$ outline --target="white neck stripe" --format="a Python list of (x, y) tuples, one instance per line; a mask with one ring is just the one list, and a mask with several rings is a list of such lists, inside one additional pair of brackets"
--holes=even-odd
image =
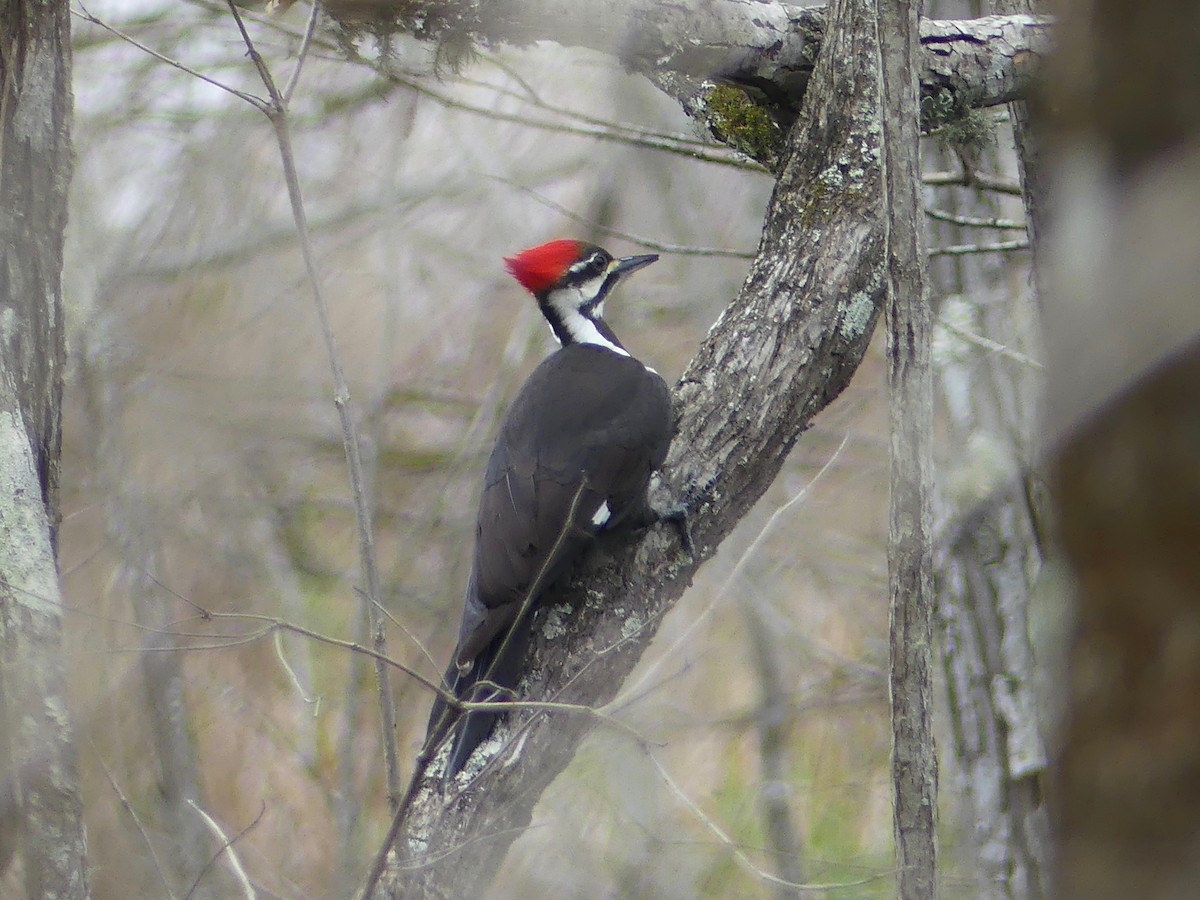
[(603, 335), (593, 320), (582, 314), (569, 298), (552, 295), (550, 301), (561, 320), (563, 326), (576, 343), (589, 344), (603, 347), (622, 356), (631, 356), (627, 351)]

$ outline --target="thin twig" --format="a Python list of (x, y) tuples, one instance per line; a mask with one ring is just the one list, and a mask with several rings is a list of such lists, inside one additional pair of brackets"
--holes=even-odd
[(1035, 359), (991, 339), (962, 328), (943, 316), (938, 318), (938, 325), (958, 337), (976, 346), (999, 354), (1038, 371), (1044, 370), (1044, 365)]
[(198, 813), (209, 829), (221, 843), (221, 847), (197, 876), (184, 899), (189, 900), (194, 894), (202, 879), (213, 863), (223, 855), (227, 855), (232, 872), (238, 881), (247, 900), (255, 900), (257, 895), (246, 872), (233, 848), (234, 844), (257, 825), (264, 815), (266, 808), (265, 801), (258, 815), (251, 823), (241, 830), (232, 838), (227, 838), (219, 824), (202, 808), (193, 799), (188, 798), (187, 803)]
[(712, 247), (692, 247), (681, 245), (668, 244), (615, 229), (580, 215), (561, 205), (533, 189), (506, 178), (498, 176), (488, 176), (493, 179), (533, 197), (536, 201), (574, 221), (603, 234), (621, 239), (638, 246), (668, 254), (688, 256), (723, 257), (753, 259), (756, 254), (752, 251), (746, 251)]
[(934, 186), (952, 186), (975, 187), (988, 191), (1021, 197), (1020, 183), (1014, 180), (990, 174), (963, 169), (959, 172), (942, 172), (926, 173), (921, 177), (924, 184)]
[(1028, 230), (1025, 223), (1010, 219), (978, 217), (957, 214), (934, 207), (927, 207), (924, 212), (929, 218), (965, 227), (987, 228), (1005, 230)]
[(269, 104), (262, 98), (239, 90), (210, 77), (142, 43), (130, 35), (108, 24), (90, 13), (81, 2), (78, 11), (72, 10), (72, 14), (111, 33), (116, 37), (128, 43), (156, 59), (198, 79), (229, 93), (250, 104), (264, 113), (268, 112)]
[[(245, 636), (238, 636), (238, 643), (246, 643), (264, 638), (274, 630), (285, 630), (318, 642), (368, 656), (385, 668), (394, 668), (452, 704), (458, 704), (458, 699), (440, 687), (440, 679), (436, 682), (422, 675), (410, 667), (391, 658), (375, 649), (350, 641), (326, 635), (277, 617), (250, 613), (212, 613), (213, 619), (240, 619), (263, 622), (265, 627), (259, 631)], [(179, 649), (189, 650), (207, 648), (184, 647)]]
[(1031, 247), (1028, 239), (1018, 239), (1013, 241), (984, 244), (953, 245), (933, 248), (928, 251), (928, 257), (949, 256), (959, 256), (985, 253), (1008, 252), (1027, 250)]
[(319, 18), (321, 8), (319, 3), (314, 0), (303, 38), (298, 53), (296, 64), (282, 94), (282, 98), (285, 105), (290, 105), (291, 99), (298, 82), (307, 55), (314, 37), (316, 24)]
[(781, 878), (759, 867), (748, 857), (739, 844), (696, 804), (678, 784), (654, 754), (647, 748), (643, 748), (660, 777), (674, 795), (734, 856), (737, 862), (763, 881), (780, 886), (799, 890), (814, 891), (826, 891), (863, 886), (879, 881), (885, 876), (881, 874), (850, 882), (812, 883), (796, 883)]
[(118, 785), (112, 773), (106, 764), (93, 739), (89, 737), (88, 740), (92, 750), (92, 756), (96, 759), (125, 811), (129, 814), (148, 849), (154, 867), (170, 900), (175, 900), (175, 895), (171, 888), (153, 844), (137, 813), (128, 798)]
[(381, 594), (371, 518), (366, 495), (366, 485), (350, 395), (316, 264), (292, 147), (286, 101), (253, 43), (234, 0), (226, 0), (249, 55), (269, 94), (270, 103), (265, 112), (275, 131), (289, 196), (313, 301), (316, 308), (334, 384), (334, 403), (339, 415), (357, 522), (360, 561), (372, 631), (372, 643), (377, 654), (375, 668), (389, 801), (394, 811), (399, 806), (401, 781), (396, 743), (396, 715), (393, 694), (387, 668), (380, 660), (387, 656), (386, 624), (377, 609)]
[[(383, 616), (413, 644), (434, 670), (438, 669), (438, 664), (421, 639), (406, 626), (401, 619), (380, 603), (375, 605), (379, 613)], [(363, 603), (371, 602), (362, 590), (356, 587), (355, 592)]]
[(275, 631), (274, 635), (273, 646), (276, 656), (296, 691), (300, 696), (303, 702), (314, 707), (313, 714), (315, 717), (319, 712), (321, 700), (321, 696), (310, 697), (295, 670), (287, 660), (281, 637), (282, 629)]
[(714, 593), (713, 598), (701, 612), (692, 618), (687, 627), (658, 658), (652, 663), (635, 683), (623, 689), (620, 694), (603, 707), (604, 710), (618, 711), (642, 693), (642, 688), (668, 658), (681, 646), (691, 638), (694, 633), (713, 611), (718, 603), (727, 596), (732, 585), (741, 574), (746, 564), (787, 511), (806, 498), (811, 490), (833, 466), (840, 456), (849, 439), (848, 432), (835, 451), (806, 485), (794, 496), (774, 511), (762, 528), (734, 565), (721, 587)]
[(579, 504), (588, 484), (587, 474), (583, 473), (582, 479), (569, 506), (563, 523), (555, 540), (538, 571), (526, 590), (513, 623), (508, 629), (488, 669), (482, 677), (486, 680), (490, 679), (512, 640), (514, 634), (524, 620), (528, 626), (526, 617), (538, 599), (552, 567), (556, 563), (570, 533), (576, 530), (575, 519)]
[(569, 108), (553, 104), (543, 100), (526, 80), (510, 66), (493, 56), (484, 58), (515, 80), (524, 89), (521, 94), (485, 81), (463, 78), (463, 83), (490, 89), (500, 94), (513, 97), (544, 111), (587, 124), (602, 127), (635, 138), (650, 138), (673, 142), (682, 147), (693, 147), (708, 151), (721, 151), (720, 147), (712, 142), (677, 132), (667, 132), (614, 121)]

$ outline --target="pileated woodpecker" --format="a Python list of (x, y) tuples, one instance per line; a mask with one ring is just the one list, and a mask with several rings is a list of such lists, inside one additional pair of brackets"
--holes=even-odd
[[(562, 347), (536, 367), (507, 412), (486, 469), (478, 513), (474, 557), (467, 588), (457, 648), (444, 677), (445, 686), (462, 700), (512, 699), (530, 636), (531, 615), (544, 592), (567, 574), (597, 534), (624, 522), (652, 520), (645, 494), (652, 474), (664, 461), (673, 431), (671, 396), (661, 376), (631, 356), (602, 318), (604, 301), (621, 278), (657, 260), (656, 254), (616, 258), (598, 246), (569, 240), (556, 240), (521, 252), (505, 260), (509, 272), (532, 294)], [(453, 729), (453, 743), (444, 773), (448, 779), (461, 770), (474, 749), (487, 737), (500, 713), (476, 711), (457, 716), (440, 697), (433, 704), (423, 756), (427, 759)]]

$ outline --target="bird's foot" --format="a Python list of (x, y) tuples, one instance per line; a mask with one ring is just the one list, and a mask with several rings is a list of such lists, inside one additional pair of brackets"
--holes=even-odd
[(663, 522), (671, 523), (678, 532), (681, 544), (690, 561), (695, 562), (697, 558), (696, 549), (690, 525), (691, 516), (703, 501), (703, 491), (692, 488), (684, 490), (681, 495), (672, 494), (655, 474), (647, 495), (648, 524)]
[(664, 508), (652, 508), (656, 521), (669, 523), (674, 526), (678, 533), (681, 544), (690, 561), (695, 562), (696, 558), (695, 546), (690, 527), (689, 518), (689, 509), (686, 503), (677, 503)]

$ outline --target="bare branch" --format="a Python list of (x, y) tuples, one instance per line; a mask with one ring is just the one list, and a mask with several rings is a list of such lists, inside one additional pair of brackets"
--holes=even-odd
[(1008, 219), (979, 217), (955, 214), (941, 209), (927, 207), (925, 213), (929, 218), (966, 227), (989, 228), (1007, 230), (1026, 230), (1025, 223)]
[(1041, 371), (1045, 368), (1042, 363), (1023, 353), (991, 339), (963, 328), (946, 317), (941, 315), (938, 320), (938, 325), (961, 339), (981, 348), (997, 353), (1032, 369)]
[(72, 14), (85, 21), (98, 26), (121, 40), (126, 42), (152, 57), (187, 74), (241, 99), (263, 112), (267, 112), (268, 102), (257, 96), (244, 92), (225, 84), (149, 47), (126, 33), (108, 24), (90, 13), (81, 2), (79, 11), (72, 10)]
[(927, 173), (922, 176), (923, 183), (932, 186), (952, 186), (975, 187), (987, 191), (1014, 196), (1022, 196), (1020, 184), (1016, 181), (987, 173), (971, 171), (965, 168), (959, 172), (947, 172)]
[(126, 795), (118, 785), (110, 769), (93, 741), (89, 740), (93, 757), (99, 764), (110, 786), (116, 795), (123, 809), (127, 812), (134, 823), (147, 849), (156, 872), (169, 900), (177, 900), (171, 887), (154, 846), (139, 816)]
[[(234, 849), (235, 843), (256, 826), (267, 809), (264, 804), (255, 819), (232, 838), (228, 838), (218, 823), (194, 800), (188, 799), (188, 803), (198, 814), (212, 833), (220, 843), (220, 848), (211, 860), (214, 861), (225, 855), (229, 861), (229, 866), (241, 887), (246, 900), (255, 900), (257, 895)], [(192, 897), (205, 873), (207, 868), (199, 873), (185, 898), (187, 900)]]
[[(507, 43), (523, 45), (542, 40), (592, 49), (618, 57), (627, 69), (655, 78), (663, 73), (680, 76), (671, 83), (693, 87), (705, 80), (765, 85), (785, 105), (797, 111), (827, 28), (828, 10), (822, 7), (799, 8), (780, 2), (722, 2), (672, 5), (650, 0), (614, 0), (599, 17), (588, 4), (563, 0), (455, 0), (433, 6), (382, 0), (369, 6), (372, 33), (391, 30), (438, 42)], [(1023, 94), (1037, 68), (1036, 61), (1049, 50), (1050, 20), (1026, 15), (952, 21), (922, 21), (922, 94), (931, 106), (952, 116), (971, 108), (1003, 104)], [(364, 24), (360, 0), (326, 0), (327, 11), (349, 29)]]
[(382, 659), (387, 657), (386, 624), (378, 609), (381, 593), (372, 524), (359, 442), (350, 395), (317, 268), (292, 147), (286, 101), (257, 50), (233, 0), (227, 2), (252, 60), (269, 94), (271, 102), (265, 112), (274, 129), (309, 285), (316, 310), (334, 384), (334, 401), (340, 420), (358, 530), (360, 564), (376, 657), (375, 669), (389, 798), (394, 810), (400, 801), (401, 780), (396, 740), (396, 714), (391, 684)]
[(1001, 253), (1027, 250), (1031, 247), (1028, 239), (1018, 239), (1018, 240), (988, 244), (975, 244), (953, 245), (928, 249), (928, 257), (949, 256), (960, 256), (985, 253)]
[(313, 2), (303, 38), (292, 73), (282, 93), (282, 98), (285, 106), (289, 104), (300, 77), (305, 60), (312, 44), (321, 8), (319, 3)]

